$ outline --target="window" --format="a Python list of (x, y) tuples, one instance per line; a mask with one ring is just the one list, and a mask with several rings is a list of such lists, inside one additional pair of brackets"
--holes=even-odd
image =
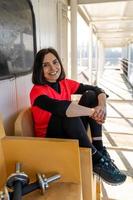
[(5, 79), (13, 76), (17, 76), (31, 72), (34, 58), (35, 50), (35, 29), (34, 16), (33, 12), (32, 7), (29, 1), (25, 0), (17, 1), (19, 0), (1, 0), (0, 3), (0, 79)]

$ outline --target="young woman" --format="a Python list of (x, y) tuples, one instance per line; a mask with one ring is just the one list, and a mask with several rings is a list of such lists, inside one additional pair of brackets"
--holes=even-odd
[[(32, 80), (34, 85), (30, 93), (31, 104), (34, 122), (35, 136), (38, 137), (59, 138), (78, 139), (81, 147), (92, 148), (93, 171), (109, 184), (117, 185), (122, 183), (126, 180), (126, 176), (119, 170), (111, 159), (109, 154), (106, 149), (103, 145), (102, 138), (102, 124), (104, 123), (106, 116), (106, 98), (107, 96), (103, 90), (97, 86), (85, 85), (76, 81), (65, 78), (65, 75), (61, 60), (58, 54), (54, 48), (49, 48), (40, 50), (37, 54), (34, 62)], [(81, 98), (77, 104), (71, 100), (71, 94), (82, 94)], [(88, 125), (90, 126), (92, 142), (91, 143), (87, 135), (87, 131)]]

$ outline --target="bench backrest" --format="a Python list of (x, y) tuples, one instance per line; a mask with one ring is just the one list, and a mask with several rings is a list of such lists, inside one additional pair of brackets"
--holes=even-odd
[(18, 136), (26, 136), (30, 137), (34, 136), (34, 132), (33, 119), (32, 115), (31, 110), (32, 109), (28, 108), (20, 112), (15, 122), (15, 135)]

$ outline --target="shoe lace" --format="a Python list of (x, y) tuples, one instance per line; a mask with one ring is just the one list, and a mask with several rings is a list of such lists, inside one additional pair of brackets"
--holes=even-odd
[(103, 147), (102, 152), (101, 150), (102, 155), (103, 155), (108, 158), (108, 160), (112, 162), (113, 164), (114, 162), (114, 161), (110, 156), (110, 155), (107, 150), (106, 147)]
[(105, 168), (110, 170), (111, 173), (112, 171), (114, 175), (119, 173), (119, 171), (117, 167), (116, 167), (114, 163), (112, 165), (112, 162), (108, 161), (103, 158), (101, 159), (102, 163), (102, 169), (106, 169)]

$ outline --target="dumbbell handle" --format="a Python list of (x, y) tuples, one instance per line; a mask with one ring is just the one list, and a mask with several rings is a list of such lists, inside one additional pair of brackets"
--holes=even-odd
[[(27, 194), (37, 189), (41, 189), (42, 186), (41, 186), (39, 181), (35, 181), (37, 182), (34, 182), (26, 186), (22, 189), (22, 196)], [(52, 176), (48, 178), (46, 178), (46, 183), (45, 180), (43, 184), (46, 185), (47, 185), (52, 182), (60, 178), (61, 177), (58, 173), (57, 175)]]
[(22, 183), (20, 181), (16, 181), (14, 184), (14, 189), (13, 196), (12, 200), (21, 200), (22, 198)]
[(31, 192), (37, 190), (35, 189), (40, 189), (40, 186), (38, 181), (34, 182), (24, 187), (22, 191), (22, 195), (25, 195)]
[(61, 176), (60, 174), (57, 174), (52, 176), (48, 178), (47, 177), (47, 182), (48, 184), (62, 177)]
[[(36, 190), (37, 189), (42, 189), (43, 186), (41, 186), (39, 181), (38, 181), (31, 183), (22, 188), (22, 191), (21, 196), (23, 196)], [(61, 177), (58, 173), (57, 175), (52, 176), (48, 178), (44, 178), (44, 179), (43, 183), (45, 187), (47, 187), (45, 186), (52, 182), (60, 178)], [(15, 198), (17, 199), (13, 199), (15, 194), (15, 196), (17, 195), (12, 192), (9, 192), (10, 200), (19, 200), (22, 198), (20, 197)], [(15, 188), (14, 193), (16, 190)], [(42, 179), (43, 181), (43, 178)], [(19, 193), (20, 195), (20, 192)]]

